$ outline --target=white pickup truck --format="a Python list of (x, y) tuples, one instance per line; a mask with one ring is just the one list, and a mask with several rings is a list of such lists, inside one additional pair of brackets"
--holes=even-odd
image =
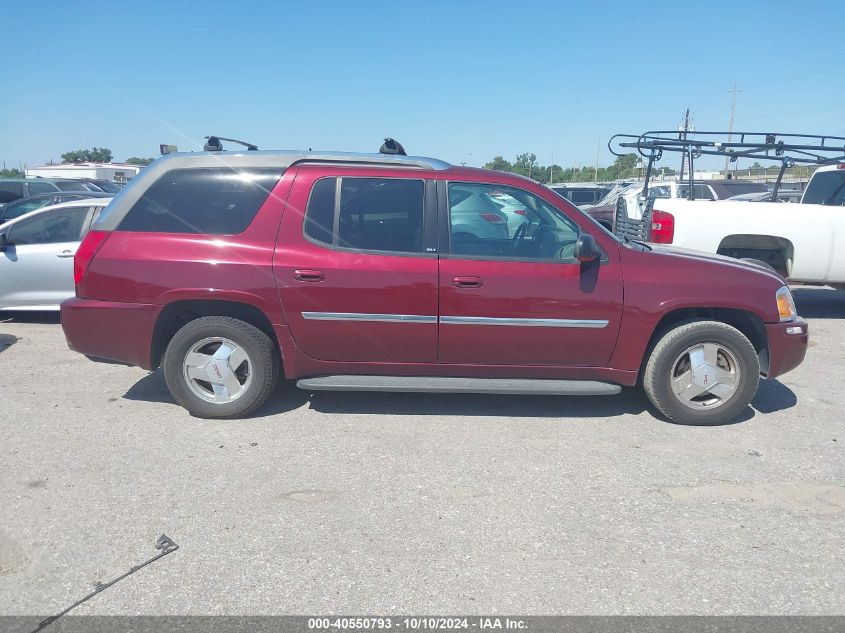
[(668, 243), (691, 249), (764, 262), (793, 282), (830, 285), (845, 290), (845, 162), (819, 167), (810, 180), (800, 204), (787, 204), (776, 202), (753, 202), (726, 200), (692, 200), (650, 197), (641, 208), (628, 210), (623, 202), (617, 206), (615, 232), (622, 237), (658, 243)]

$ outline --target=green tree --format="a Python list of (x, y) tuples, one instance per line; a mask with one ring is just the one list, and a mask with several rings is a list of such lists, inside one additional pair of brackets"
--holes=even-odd
[(25, 174), (21, 170), (14, 168), (8, 169), (0, 169), (0, 178), (24, 178)]
[(142, 165), (147, 166), (156, 159), (152, 158), (129, 157), (131, 158), (127, 158), (125, 162), (129, 164)]
[(61, 155), (63, 163), (92, 162), (97, 162), (108, 163), (112, 161), (113, 154), (110, 149), (94, 147), (89, 150), (83, 149), (67, 152)]
[(611, 173), (615, 174), (614, 179), (619, 178), (625, 178), (635, 175), (637, 169), (638, 157), (636, 153), (629, 153), (624, 155), (617, 157), (614, 163), (610, 168)]
[(512, 164), (506, 160), (501, 156), (496, 156), (493, 160), (485, 164), (484, 167), (486, 169), (502, 171), (511, 172), (513, 168)]

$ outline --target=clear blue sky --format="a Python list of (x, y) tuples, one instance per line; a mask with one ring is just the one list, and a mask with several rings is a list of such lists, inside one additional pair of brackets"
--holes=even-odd
[(130, 2), (5, 2), (2, 14), (3, 91), (0, 100), (0, 159), (9, 166), (40, 164), (68, 150), (94, 146), (111, 147), (116, 159), (157, 155), (158, 143), (177, 144), (181, 150), (197, 149), (207, 133), (242, 138), (265, 148), (302, 148), (375, 151), (384, 135), (396, 137), (411, 152), (479, 166), (499, 153), (511, 160), (518, 152), (535, 152), (540, 163), (593, 164), (600, 143), (602, 165), (612, 161), (604, 146), (612, 133), (676, 127), (688, 105), (697, 129), (727, 129), (732, 83), (738, 84), (735, 129), (845, 134), (845, 89), (842, 50), (845, 2), (834, 0), (802, 2), (577, 2), (366, 2), (146, 1)]

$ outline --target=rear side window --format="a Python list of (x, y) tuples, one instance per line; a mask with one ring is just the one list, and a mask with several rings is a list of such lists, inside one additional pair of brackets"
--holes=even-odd
[(0, 181), (0, 203), (6, 203), (20, 198), (24, 196), (23, 183), (19, 182), (6, 182)]
[(838, 171), (817, 172), (811, 179), (803, 198), (803, 203), (809, 204), (833, 205), (838, 206), (845, 205), (845, 170), (836, 170)]
[[(422, 251), (424, 203), (424, 184), (423, 180), (375, 178), (332, 178), (318, 181), (312, 190), (307, 209), (304, 230), (306, 235), (316, 241), (342, 248), (372, 251), (417, 253)], [(339, 186), (340, 197), (335, 196)]]
[(120, 224), (118, 230), (128, 231), (225, 235), (241, 233), (249, 225), (281, 176), (280, 168), (261, 168), (238, 170), (222, 167), (172, 170), (160, 177), (141, 197), (130, 210)]
[(31, 195), (41, 194), (46, 193), (53, 193), (57, 190), (55, 185), (45, 182), (35, 181), (29, 183), (29, 190)]

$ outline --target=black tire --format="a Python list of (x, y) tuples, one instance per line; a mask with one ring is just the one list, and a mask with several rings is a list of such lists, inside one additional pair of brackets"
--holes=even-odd
[[(747, 407), (756, 393), (759, 381), (760, 370), (758, 356), (752, 344), (740, 331), (722, 322), (710, 321), (697, 321), (680, 325), (664, 334), (654, 347), (647, 361), (643, 377), (643, 386), (645, 393), (654, 406), (671, 421), (687, 425), (711, 425), (727, 423), (738, 417)], [(714, 343), (733, 353), (739, 368), (739, 381), (733, 394), (711, 409), (692, 408), (675, 395), (671, 387), (671, 380), (676, 359), (692, 346), (703, 343)]]
[[(249, 323), (227, 316), (212, 316), (199, 318), (188, 323), (175, 334), (167, 346), (163, 361), (165, 380), (174, 399), (194, 416), (214, 419), (237, 418), (248, 416), (264, 404), (276, 386), (279, 376), (276, 346), (268, 335)], [(221, 337), (230, 340), (240, 346), (247, 353), (251, 378), (249, 385), (237, 399), (224, 403), (209, 402), (196, 395), (185, 378), (183, 367), (187, 353), (195, 345), (205, 338)]]

